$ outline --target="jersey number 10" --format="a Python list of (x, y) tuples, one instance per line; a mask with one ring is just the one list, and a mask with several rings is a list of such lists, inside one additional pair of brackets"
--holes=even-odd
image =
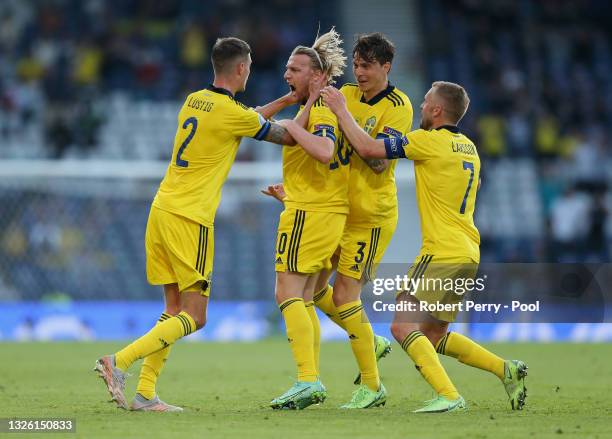
[[(350, 158), (352, 151), (350, 144), (345, 144), (344, 137), (342, 133), (338, 142), (338, 146), (337, 153), (338, 160), (335, 160), (329, 164), (329, 169), (332, 170), (339, 168), (340, 165), (347, 166), (350, 162)], [(347, 152), (342, 152), (345, 150)]]

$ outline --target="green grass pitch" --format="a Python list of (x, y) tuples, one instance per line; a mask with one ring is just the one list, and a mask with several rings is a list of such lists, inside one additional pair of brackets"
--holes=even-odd
[[(168, 402), (185, 407), (185, 412), (178, 414), (135, 413), (120, 410), (110, 403), (104, 384), (91, 370), (97, 357), (115, 350), (121, 346), (115, 343), (52, 343), (0, 344), (0, 417), (71, 417), (77, 420), (77, 434), (55, 434), (51, 437), (89, 438), (280, 438), (452, 438), (600, 438), (611, 437), (612, 401), (612, 346), (604, 344), (497, 344), (488, 346), (504, 357), (524, 359), (529, 366), (527, 407), (521, 412), (511, 412), (503, 388), (497, 378), (448, 359), (443, 360), (451, 377), (469, 404), (468, 412), (437, 415), (415, 415), (410, 412), (433, 395), (406, 355), (396, 344), (392, 353), (381, 362), (381, 373), (390, 396), (385, 408), (346, 412), (337, 408), (350, 397), (356, 370), (348, 343), (324, 343), (321, 352), (323, 382), (328, 387), (329, 396), (325, 404), (300, 411), (273, 411), (265, 406), (268, 401), (286, 390), (292, 383), (294, 371), (287, 342), (277, 339), (255, 343), (179, 343), (172, 352), (158, 386), (159, 395)], [(139, 368), (135, 365), (128, 383), (127, 400), (133, 396)], [(46, 434), (22, 434), (9, 437), (50, 437)]]

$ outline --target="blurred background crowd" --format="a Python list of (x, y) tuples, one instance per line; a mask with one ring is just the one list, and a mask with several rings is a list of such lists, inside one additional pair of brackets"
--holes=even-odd
[[(485, 164), (483, 181), (489, 182), (500, 175), (489, 172), (507, 165), (497, 163), (512, 160), (515, 164), (502, 179), (512, 194), (500, 200), (507, 209), (526, 209), (517, 226), (530, 229), (533, 218), (540, 218), (534, 234), (538, 239), (503, 241), (495, 240), (495, 235), (504, 236), (503, 232), (484, 237), (484, 250), (500, 260), (608, 261), (611, 234), (609, 185), (612, 181), (612, 142), (609, 135), (612, 124), (612, 30), (609, 25), (612, 19), (612, 9), (608, 2), (595, 0), (518, 0), (464, 0), (460, 1), (420, 1), (428, 75), (430, 79), (448, 78), (465, 85), (472, 99), (472, 105), (463, 126), (475, 140)], [(501, 224), (508, 215), (501, 209), (490, 220)], [(535, 173), (534, 185), (523, 181)]]
[[(357, 0), (262, 0), (3, 0), (0, 4), (0, 160), (39, 160), (113, 160), (117, 162), (168, 161), (175, 130), (178, 109), (187, 92), (204, 87), (213, 77), (208, 53), (217, 36), (237, 35), (252, 44), (254, 62), (247, 91), (238, 99), (254, 107), (287, 92), (282, 76), (288, 54), (297, 44), (311, 44), (319, 26), (324, 31), (334, 24), (343, 36), (348, 54), (356, 32), (380, 30), (396, 42), (397, 52), (391, 80), (410, 95), (415, 112), (414, 128), (418, 127), (418, 105), (432, 80), (448, 80), (464, 84), (473, 101), (461, 128), (476, 142), (483, 162), (483, 185), (477, 205), (477, 224), (481, 232), (483, 262), (607, 262), (612, 239), (611, 215), (612, 145), (609, 134), (612, 122), (612, 9), (605, 0), (427, 0), (372, 2)], [(142, 240), (150, 200), (157, 186), (155, 181), (132, 197), (120, 182), (102, 179), (78, 187), (60, 178), (56, 183), (43, 179), (21, 184), (0, 179), (0, 298), (32, 298), (59, 293), (81, 298), (119, 298), (128, 291), (131, 298), (150, 297), (151, 289), (146, 285)], [(241, 198), (231, 190), (223, 200), (230, 205), (216, 229), (215, 285), (239, 298), (266, 297), (273, 288), (272, 263), (251, 255), (274, 250), (274, 222), (281, 206)], [(244, 162), (279, 160), (279, 154), (245, 141), (237, 160)], [(369, 28), (359, 29), (359, 19), (368, 21)], [(344, 79), (352, 82), (350, 67)]]

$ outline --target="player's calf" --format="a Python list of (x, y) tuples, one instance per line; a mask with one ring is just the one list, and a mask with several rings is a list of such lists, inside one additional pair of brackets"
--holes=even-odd
[(201, 289), (203, 292), (203, 286), (198, 289), (190, 290), (182, 292), (182, 310), (191, 316), (195, 324), (197, 330), (202, 329), (206, 323), (208, 297), (202, 294)]

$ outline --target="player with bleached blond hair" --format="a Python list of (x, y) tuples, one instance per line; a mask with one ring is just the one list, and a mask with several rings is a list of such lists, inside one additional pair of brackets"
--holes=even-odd
[[(302, 409), (325, 400), (327, 391), (320, 381), (315, 344), (319, 339), (319, 323), (313, 304), (314, 285), (321, 270), (331, 268), (330, 259), (339, 245), (349, 209), (348, 196), (349, 169), (345, 166), (339, 167), (330, 166), (330, 162), (339, 152), (337, 119), (318, 95), (321, 88), (334, 82), (334, 78), (341, 76), (347, 63), (339, 34), (332, 28), (328, 33), (318, 36), (311, 47), (299, 46), (293, 50), (288, 60), (284, 77), (294, 95), (302, 104), (298, 118), (303, 117), (304, 125), (297, 120), (280, 121), (300, 147), (283, 147), (283, 179), (286, 196), (284, 200), (285, 209), (280, 216), (276, 248), (276, 300), (285, 322), (287, 335), (298, 371), (296, 383), (285, 393), (271, 401), (270, 406), (275, 409)], [(291, 96), (277, 100), (259, 111), (268, 117), (289, 103)]]
[[(345, 331), (360, 372), (354, 383), (360, 385), (353, 393), (351, 400), (341, 407), (347, 409), (366, 409), (386, 404), (387, 393), (379, 375), (377, 362), (391, 351), (391, 342), (384, 337), (374, 334), (361, 300), (361, 290), (364, 284), (375, 277), (376, 270), (390, 242), (397, 224), (398, 214), (396, 188), (394, 175), (395, 161), (362, 158), (342, 131), (339, 135), (338, 157), (329, 166), (350, 168), (349, 189), (349, 213), (339, 246), (332, 260), (333, 269), (336, 273), (333, 285), (328, 284), (333, 270), (323, 270), (316, 283), (313, 298), (315, 306)], [(380, 33), (358, 35), (353, 46), (353, 71), (356, 82), (344, 84), (340, 89), (346, 100), (350, 114), (367, 135), (374, 139), (400, 137), (409, 131), (412, 123), (412, 106), (407, 95), (390, 83), (389, 77), (395, 53), (394, 45), (386, 36)], [(265, 193), (282, 201), (284, 197), (283, 184), (269, 186)], [(315, 339), (315, 357), (318, 357), (318, 343)]]

